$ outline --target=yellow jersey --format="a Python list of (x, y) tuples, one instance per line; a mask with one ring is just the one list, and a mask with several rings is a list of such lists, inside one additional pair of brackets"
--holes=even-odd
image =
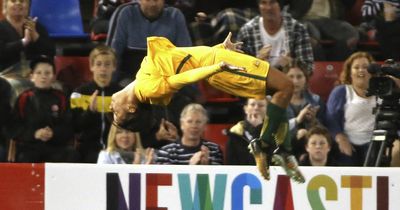
[[(266, 79), (269, 69), (269, 63), (251, 56), (224, 49), (223, 45), (217, 45), (213, 47), (202, 46), (190, 47), (175, 47), (168, 39), (161, 37), (148, 37), (147, 42), (148, 54), (143, 60), (135, 79), (135, 84), (134, 93), (142, 103), (146, 103), (162, 105), (167, 105), (175, 92), (184, 86), (205, 79), (214, 87), (233, 95), (241, 97), (261, 99), (265, 97), (266, 91)], [(245, 71), (221, 71), (219, 64), (223, 61), (234, 66), (244, 67)]]

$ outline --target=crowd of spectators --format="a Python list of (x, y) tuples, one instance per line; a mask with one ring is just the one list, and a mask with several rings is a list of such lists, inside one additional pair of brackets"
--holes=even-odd
[[(384, 58), (400, 59), (399, 31), (400, 3), (395, 0), (365, 0), (362, 8), (363, 24), (354, 26), (346, 20), (345, 13), (355, 5), (355, 1), (331, 0), (311, 0), (305, 1), (287, 0), (226, 1), (219, 2), (187, 0), (139, 0), (135, 1), (117, 0), (101, 0), (97, 2), (96, 14), (91, 22), (91, 33), (107, 33), (107, 40), (93, 49), (88, 57), (93, 80), (77, 88), (69, 95), (53, 85), (57, 74), (53, 59), (56, 53), (55, 40), (51, 39), (46, 30), (35, 17), (28, 17), (30, 0), (6, 0), (2, 2), (4, 19), (0, 21), (0, 73), (20, 69), (23, 60), (29, 61), (31, 87), (18, 94), (16, 101), (11, 101), (11, 93), (15, 87), (11, 86), (4, 75), (0, 79), (1, 114), (0, 125), (0, 162), (7, 162), (7, 153), (12, 143), (16, 145), (15, 162), (74, 162), (120, 164), (212, 164), (255, 165), (254, 159), (247, 149), (248, 142), (260, 135), (265, 116), (268, 100), (246, 99), (243, 106), (244, 119), (235, 123), (228, 131), (225, 151), (211, 139), (203, 139), (203, 135), (208, 121), (207, 107), (196, 85), (185, 87), (177, 93), (167, 107), (151, 106), (151, 111), (155, 113), (148, 128), (142, 132), (135, 133), (115, 127), (109, 118), (111, 95), (132, 81), (142, 58), (146, 55), (146, 38), (150, 36), (166, 36), (175, 46), (213, 45), (221, 42), (228, 32), (232, 32), (234, 40), (242, 42), (241, 51), (267, 61), (285, 73), (292, 81), (295, 88), (287, 113), (294, 152), (301, 165), (314, 166), (362, 166), (374, 127), (375, 117), (371, 112), (378, 99), (374, 96), (366, 96), (370, 75), (367, 70), (368, 65), (376, 61), (370, 53), (357, 51), (359, 39), (366, 34), (379, 43)], [(342, 61), (344, 65), (337, 86), (333, 90), (326, 104), (319, 96), (308, 89), (308, 82), (313, 73), (313, 62), (322, 60)], [(324, 39), (331, 41), (329, 47), (323, 46)], [(136, 56), (134, 64), (129, 56)]]

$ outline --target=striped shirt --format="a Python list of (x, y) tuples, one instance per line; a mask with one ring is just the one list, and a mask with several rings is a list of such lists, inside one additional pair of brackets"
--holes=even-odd
[(201, 140), (201, 142), (198, 146), (194, 147), (183, 146), (180, 140), (179, 141), (166, 145), (161, 148), (157, 151), (157, 157), (155, 161), (156, 164), (168, 164), (185, 165), (189, 165), (189, 161), (196, 152), (200, 151), (202, 145), (208, 147), (209, 151), (209, 165), (219, 165), (223, 164), (223, 156), (219, 145), (205, 140)]
[(383, 8), (383, 3), (387, 3), (392, 5), (397, 8), (397, 14), (399, 14), (400, 6), (400, 1), (398, 0), (365, 0), (362, 6), (362, 16), (364, 17), (375, 16), (382, 12)]

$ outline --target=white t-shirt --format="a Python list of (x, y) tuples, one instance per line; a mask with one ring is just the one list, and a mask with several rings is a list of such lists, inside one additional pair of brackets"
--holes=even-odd
[(263, 25), (263, 19), (261, 16), (259, 25), (260, 29), (261, 40), (263, 44), (263, 46), (267, 45), (271, 45), (272, 46), (272, 50), (271, 51), (270, 56), (267, 60), (274, 66), (277, 62), (279, 57), (283, 55), (289, 54), (289, 49), (285, 42), (286, 38), (286, 34), (283, 25), (280, 29), (276, 34), (272, 35), (268, 34)]
[(367, 98), (363, 98), (358, 96), (351, 85), (346, 85), (346, 103), (344, 107), (344, 133), (348, 136), (351, 143), (357, 145), (361, 145), (370, 142), (373, 133), (375, 122), (375, 115), (372, 114), (373, 109), (376, 105), (376, 97), (372, 96)]

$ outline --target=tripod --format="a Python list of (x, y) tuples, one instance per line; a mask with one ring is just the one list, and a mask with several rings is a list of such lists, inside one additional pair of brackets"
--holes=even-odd
[(392, 110), (398, 110), (398, 105), (392, 101), (388, 102), (388, 101), (383, 100), (382, 104), (377, 106), (374, 111), (376, 114), (375, 128), (366, 156), (363, 166), (373, 166), (377, 167), (382, 166), (390, 166), (392, 154), (393, 143), (398, 137), (397, 131), (398, 129), (398, 122), (400, 114), (396, 111)]
[(373, 136), (367, 152), (363, 167), (370, 166), (380, 167), (385, 166), (390, 166), (392, 154), (393, 142), (397, 138), (388, 134), (388, 131), (384, 130), (374, 130), (373, 132)]

